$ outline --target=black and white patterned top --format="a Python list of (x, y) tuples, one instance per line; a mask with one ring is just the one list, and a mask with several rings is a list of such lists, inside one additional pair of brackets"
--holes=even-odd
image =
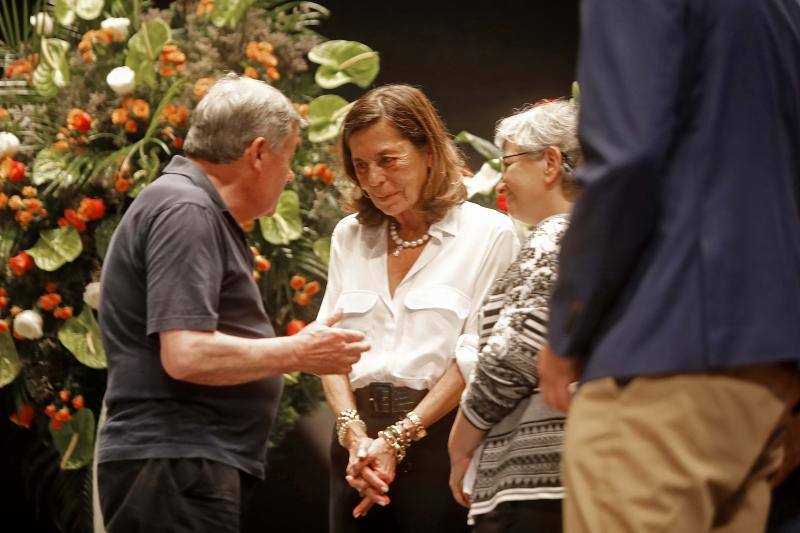
[(559, 476), (560, 453), (563, 442), (564, 417), (543, 404), (538, 392), (537, 353), (545, 342), (550, 295), (558, 272), (558, 254), (562, 237), (568, 226), (568, 214), (558, 214), (545, 219), (536, 226), (518, 257), (492, 287), (482, 309), (478, 362), (462, 400), (462, 412), (474, 426), (489, 431), (480, 456), (475, 484), (473, 488), (470, 516), (487, 513), (503, 501), (563, 498), (563, 489)]

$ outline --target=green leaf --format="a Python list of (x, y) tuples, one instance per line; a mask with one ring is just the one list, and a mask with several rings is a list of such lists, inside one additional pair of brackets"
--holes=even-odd
[(4, 265), (7, 261), (11, 254), (13, 247), (20, 232), (18, 226), (9, 224), (4, 227), (0, 233), (0, 264)]
[(99, 225), (94, 233), (96, 250), (100, 259), (105, 259), (105, 258), (112, 235), (120, 221), (121, 217), (119, 216), (112, 216), (104, 219)]
[(54, 149), (49, 147), (39, 151), (34, 160), (32, 168), (32, 184), (39, 185), (58, 179), (66, 167), (65, 156), (61, 153)]
[(347, 112), (349, 109), (349, 105), (347, 101), (341, 97), (336, 95), (322, 95), (309, 103), (308, 111), (309, 129), (308, 137), (310, 141), (315, 143), (324, 142), (334, 138), (337, 136)]
[(99, 328), (93, 313), (89, 305), (85, 305), (79, 316), (71, 317), (58, 331), (58, 337), (62, 344), (83, 364), (89, 367), (97, 369), (106, 368), (106, 359)]
[(0, 387), (3, 387), (14, 381), (22, 368), (22, 363), (19, 357), (13, 340), (9, 331), (5, 333), (0, 333)]
[(499, 148), (489, 141), (480, 137), (474, 135), (466, 131), (463, 131), (454, 137), (454, 141), (458, 143), (467, 143), (488, 161), (499, 158), (501, 156), (501, 152)]
[(367, 88), (375, 78), (380, 70), (378, 53), (374, 51), (369, 47), (356, 41), (336, 40), (330, 40), (315, 46), (308, 54), (311, 61), (321, 65), (316, 74), (315, 79), (318, 85), (326, 89), (332, 89), (348, 83), (353, 83), (362, 88)]
[(301, 237), (303, 225), (300, 210), (299, 198), (296, 192), (288, 190), (281, 194), (275, 214), (270, 217), (261, 217), (259, 220), (261, 231), (264, 239), (272, 244), (288, 244), (292, 241)]
[(95, 420), (92, 411), (84, 407), (73, 414), (71, 420), (65, 422), (61, 429), (54, 429), (50, 423), (50, 431), (54, 446), (62, 458), (60, 467), (64, 470), (76, 470), (92, 463), (93, 456), (95, 432)]
[(59, 23), (65, 26), (70, 25), (74, 22), (75, 16), (75, 0), (56, 0), (55, 5), (55, 16)]
[(580, 105), (580, 87), (578, 81), (573, 81), (571, 88), (571, 102), (576, 105)]
[(171, 38), (171, 31), (168, 25), (161, 19), (154, 19), (142, 25), (141, 29), (131, 37), (128, 43), (128, 51), (125, 64), (135, 71), (135, 83), (152, 87), (156, 84), (155, 70), (155, 64), (164, 45), (168, 43)]
[(95, 20), (100, 14), (104, 6), (104, 0), (77, 0), (75, 4), (75, 11), (78, 16), (85, 20)]
[(314, 252), (327, 267), (329, 262), (331, 243), (331, 237), (323, 237), (318, 239), (314, 242), (312, 247)]
[(35, 90), (42, 96), (49, 98), (53, 97), (57, 93), (58, 88), (66, 86), (69, 81), (70, 72), (66, 54), (70, 47), (69, 43), (60, 39), (54, 39), (42, 39), (41, 48), (41, 59), (34, 72), (33, 79), (33, 85)]
[(255, 3), (256, 0), (215, 0), (213, 8), (210, 17), (211, 22), (216, 26), (221, 28), (226, 25), (231, 29), (235, 29), (245, 14), (248, 8)]
[(42, 231), (36, 244), (25, 252), (32, 256), (37, 267), (42, 270), (49, 271), (54, 271), (61, 267), (64, 263), (73, 261), (81, 254), (83, 247), (79, 232), (71, 225), (60, 228)]

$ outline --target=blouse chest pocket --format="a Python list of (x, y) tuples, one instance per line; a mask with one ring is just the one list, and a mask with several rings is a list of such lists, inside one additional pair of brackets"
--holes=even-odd
[(343, 314), (343, 318), (337, 326), (345, 328), (357, 330), (363, 332), (368, 338), (371, 329), (371, 325), (376, 320), (373, 311), (379, 299), (379, 294), (369, 291), (343, 291), (337, 300), (335, 308), (342, 309)]
[(470, 298), (461, 292), (453, 288), (445, 286), (428, 287), (412, 289), (406, 296), (404, 303), (409, 312), (408, 316), (409, 326), (418, 333), (427, 332), (438, 335), (452, 335), (454, 340), (461, 333), (464, 321), (469, 314), (471, 302)]

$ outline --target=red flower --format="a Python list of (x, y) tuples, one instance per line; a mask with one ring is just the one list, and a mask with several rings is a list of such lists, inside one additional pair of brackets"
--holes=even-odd
[(497, 209), (503, 211), (503, 212), (507, 212), (508, 207), (507, 206), (507, 195), (505, 194), (498, 194), (496, 200), (496, 205)]
[(288, 323), (286, 331), (288, 336), (294, 335), (303, 329), (307, 325), (304, 321), (297, 319)]
[(30, 255), (23, 251), (8, 260), (8, 264), (13, 274), (17, 276), (21, 276), (34, 267), (34, 262)]
[(67, 209), (64, 213), (66, 220), (72, 225), (80, 232), (82, 233), (86, 231), (86, 225), (84, 221), (75, 211), (71, 209)]
[(14, 182), (19, 181), (23, 179), (25, 174), (26, 166), (22, 163), (18, 161), (12, 161), (10, 167), (7, 178)]
[(68, 114), (67, 120), (69, 128), (84, 133), (90, 130), (92, 125), (92, 118), (89, 114), (82, 110), (74, 107)]
[(23, 404), (17, 411), (16, 413), (12, 414), (10, 418), (12, 422), (18, 425), (27, 429), (30, 429), (31, 421), (33, 420), (35, 413), (33, 407), (29, 404)]
[(102, 199), (84, 198), (81, 203), (78, 209), (78, 214), (88, 221), (100, 220), (104, 215), (105, 211), (105, 206)]

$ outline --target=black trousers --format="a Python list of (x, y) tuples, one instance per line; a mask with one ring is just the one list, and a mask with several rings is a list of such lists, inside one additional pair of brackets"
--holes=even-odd
[(562, 499), (544, 500), (531, 500), (504, 502), (500, 503), (491, 512), (477, 516), (471, 533), (562, 533)]
[[(385, 507), (374, 505), (365, 517), (353, 518), (352, 511), (361, 500), (356, 491), (348, 485), (344, 478), (349, 455), (347, 451), (339, 445), (334, 434), (331, 447), (330, 514), (330, 533), (370, 532), (391, 533), (395, 532), (432, 533), (465, 533), (469, 531), (466, 521), (467, 510), (456, 503), (451, 494), (448, 484), (450, 465), (447, 449), (447, 441), (455, 416), (453, 411), (428, 429), (428, 436), (410, 447), (404, 461), (398, 465), (397, 475), (388, 492), (391, 503)], [(397, 421), (397, 417), (373, 417), (365, 419), (369, 435), (374, 438), (380, 430)]]
[(98, 465), (98, 483), (100, 503), (104, 521), (108, 533), (160, 532), (183, 533), (239, 533), (241, 516), (256, 478), (241, 472), (232, 466), (200, 458), (183, 458), (179, 459), (152, 459), (106, 462)]

